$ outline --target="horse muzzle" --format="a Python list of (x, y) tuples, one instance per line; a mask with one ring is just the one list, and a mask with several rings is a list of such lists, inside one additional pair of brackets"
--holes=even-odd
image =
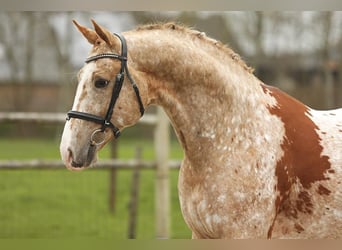
[(83, 170), (84, 169), (90, 166), (94, 163), (95, 163), (97, 159), (96, 155), (97, 149), (97, 145), (88, 144), (85, 146), (77, 151), (71, 147), (69, 146), (65, 151), (61, 150), (62, 158), (66, 167), (70, 170), (77, 171)]

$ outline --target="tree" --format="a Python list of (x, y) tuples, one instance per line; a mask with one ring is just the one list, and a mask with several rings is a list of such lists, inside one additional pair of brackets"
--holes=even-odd
[(32, 68), (32, 64), (34, 49), (33, 45), (34, 31), (35, 16), (33, 12), (2, 12), (0, 18), (1, 18), (0, 35), (0, 43), (3, 45), (10, 74), (10, 81), (12, 84), (12, 102), (12, 106), (16, 109), (25, 109), (30, 95), (29, 92), (20, 88), (16, 88), (14, 84), (32, 84), (32, 77), (33, 73)]
[(330, 40), (332, 29), (332, 21), (333, 13), (329, 11), (327, 12), (323, 12), (319, 14), (322, 30), (322, 43), (321, 56), (324, 64), (323, 66), (325, 91), (324, 95), (325, 103), (326, 108), (332, 108), (336, 105), (335, 96), (334, 85), (333, 67), (334, 67), (332, 62), (330, 56), (331, 51)]

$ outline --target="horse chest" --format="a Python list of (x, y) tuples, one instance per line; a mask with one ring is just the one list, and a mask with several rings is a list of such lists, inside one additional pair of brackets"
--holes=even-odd
[[(267, 236), (268, 227), (272, 222), (274, 214), (274, 204), (275, 196), (273, 188), (269, 185), (272, 181), (268, 182), (264, 181), (257, 181), (252, 178), (243, 180), (244, 177), (239, 177), (235, 176), (229, 171), (217, 172), (217, 169), (207, 168), (206, 174), (199, 174), (191, 165), (187, 159), (185, 159), (180, 172), (179, 183), (179, 193), (182, 212), (185, 220), (189, 227), (192, 229), (194, 238), (259, 238)], [(213, 175), (212, 171), (216, 171)]]

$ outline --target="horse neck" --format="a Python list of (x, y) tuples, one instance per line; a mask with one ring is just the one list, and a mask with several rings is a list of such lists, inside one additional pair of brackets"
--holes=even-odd
[(252, 117), (256, 106), (264, 93), (257, 78), (249, 72), (243, 64), (237, 62), (235, 58), (222, 51), (211, 44), (207, 44), (203, 41), (195, 41), (179, 36), (162, 35), (161, 33), (146, 35), (134, 41), (134, 46), (131, 50), (135, 68), (149, 76), (148, 84), (150, 104), (154, 104), (162, 106), (168, 115), (179, 139), (186, 153), (193, 156), (200, 152), (199, 147), (211, 147), (218, 142), (218, 136), (223, 141), (223, 133), (227, 136), (234, 136), (226, 132), (227, 128), (233, 130), (244, 120)]

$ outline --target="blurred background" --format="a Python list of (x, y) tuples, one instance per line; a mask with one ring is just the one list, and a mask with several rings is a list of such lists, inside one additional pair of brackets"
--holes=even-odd
[[(318, 109), (336, 108), (342, 105), (341, 75), (342, 65), (341, 61), (342, 51), (342, 12), (113, 12), (0, 12), (0, 111), (66, 112), (70, 107), (73, 100), (76, 83), (76, 73), (83, 63), (91, 47), (73, 26), (71, 20), (76, 19), (81, 23), (90, 27), (90, 18), (94, 18), (100, 23), (114, 32), (119, 32), (131, 29), (141, 24), (165, 21), (175, 21), (205, 32), (210, 36), (227, 44), (243, 58), (249, 66), (253, 67), (257, 76), (267, 84), (275, 85), (312, 107)], [(25, 131), (21, 128), (21, 132), (33, 133), (34, 127)], [(12, 131), (1, 129), (0, 134), (7, 134)], [(16, 128), (14, 134), (19, 134)]]
[[(255, 69), (255, 73), (264, 83), (276, 86), (313, 108), (322, 109), (342, 107), (342, 12), (237, 12), (0, 12), (0, 112), (47, 112), (66, 113), (71, 107), (77, 83), (76, 74), (82, 66), (91, 47), (72, 25), (73, 18), (82, 24), (91, 27), (90, 19), (94, 18), (98, 23), (117, 33), (134, 28), (140, 24), (171, 21), (175, 21), (205, 32), (208, 35), (227, 44), (245, 60), (247, 64)], [(52, 170), (0, 169), (0, 238), (41, 237), (84, 237), (127, 238), (128, 205), (132, 176), (130, 171), (119, 171), (118, 176), (116, 206), (114, 210), (108, 208), (108, 189), (110, 177), (107, 172), (92, 170), (79, 174), (71, 173), (63, 169)], [(63, 125), (59, 124), (49, 124), (0, 122), (0, 160), (51, 159), (59, 159), (58, 147)], [(139, 209), (136, 238), (155, 238), (154, 217), (154, 171), (147, 170), (142, 173), (140, 185)], [(116, 147), (116, 157), (124, 159), (134, 158), (136, 146), (143, 147), (143, 159), (155, 159), (152, 139), (153, 133), (152, 126), (138, 126), (125, 130)], [(170, 231), (168, 238), (189, 238), (191, 235), (184, 222), (180, 213), (177, 192), (177, 181), (178, 171), (171, 171), (170, 188), (171, 192)], [(183, 153), (171, 131), (170, 158), (181, 159)], [(101, 154), (104, 159), (113, 157), (113, 150), (107, 146)], [(149, 112), (156, 112), (152, 107)]]

